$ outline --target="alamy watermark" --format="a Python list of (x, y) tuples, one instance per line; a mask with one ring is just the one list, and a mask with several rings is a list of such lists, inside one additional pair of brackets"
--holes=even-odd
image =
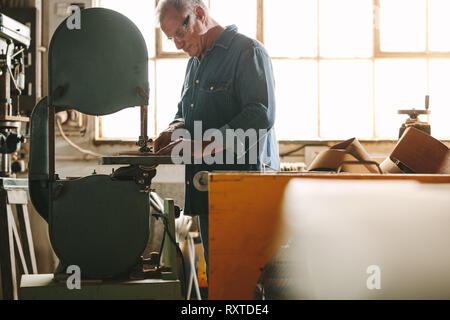
[(67, 279), (66, 281), (66, 285), (69, 290), (81, 290), (81, 270), (80, 266), (72, 265), (67, 268), (66, 273), (70, 275)]
[(204, 133), (201, 120), (194, 122), (194, 137), (187, 129), (178, 129), (173, 132), (172, 137), (172, 142), (182, 141), (173, 147), (171, 154), (174, 164), (204, 164), (211, 165), (215, 164), (240, 165), (257, 165), (259, 157), (265, 142), (268, 132), (265, 128), (259, 130), (251, 128), (245, 131), (242, 129), (225, 129), (221, 130), (217, 129), (208, 129)]
[(366, 282), (367, 288), (370, 290), (381, 290), (381, 268), (376, 265), (372, 265), (367, 268), (367, 274), (370, 274)]
[(80, 30), (81, 28), (81, 10), (79, 6), (75, 5), (72, 5), (67, 8), (67, 12), (70, 16), (68, 17), (66, 21), (66, 25), (69, 30)]

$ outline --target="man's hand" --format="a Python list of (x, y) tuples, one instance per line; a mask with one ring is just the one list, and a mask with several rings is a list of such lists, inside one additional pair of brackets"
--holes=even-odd
[(172, 135), (174, 131), (184, 126), (184, 123), (180, 122), (176, 122), (178, 123), (171, 124), (169, 128), (162, 132), (159, 137), (155, 140), (154, 145), (154, 153), (158, 153), (163, 149), (172, 143)]
[[(196, 148), (195, 142), (191, 140), (180, 139), (170, 143), (165, 147), (161, 149), (156, 153), (159, 155), (171, 155), (174, 147), (180, 145), (179, 150), (185, 151), (190, 150), (190, 154), (193, 158), (200, 159), (206, 156), (213, 156), (217, 153), (226, 150), (224, 146), (214, 141), (202, 142), (201, 148)], [(181, 155), (176, 156), (183, 156), (183, 154), (179, 154)]]
[(155, 153), (160, 156), (168, 156), (172, 155), (172, 150), (173, 152), (174, 147), (181, 143), (185, 143), (183, 139), (179, 139), (173, 142), (172, 141), (168, 144), (165, 147), (161, 148), (156, 152)]

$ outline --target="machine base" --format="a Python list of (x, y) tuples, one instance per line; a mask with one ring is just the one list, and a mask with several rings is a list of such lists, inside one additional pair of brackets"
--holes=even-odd
[(19, 300), (178, 300), (182, 299), (181, 294), (181, 285), (179, 280), (154, 280), (132, 281), (81, 281), (81, 289), (69, 290), (65, 282), (55, 282), (53, 274), (43, 274), (39, 275), (22, 275), (19, 294)]

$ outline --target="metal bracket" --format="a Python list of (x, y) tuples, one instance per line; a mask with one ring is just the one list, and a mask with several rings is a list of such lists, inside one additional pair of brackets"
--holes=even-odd
[(123, 167), (115, 170), (111, 176), (112, 179), (121, 180), (133, 180), (140, 186), (142, 186), (141, 192), (146, 193), (151, 193), (151, 184), (153, 179), (156, 175), (156, 169), (151, 167), (147, 168), (142, 166), (130, 166), (128, 167)]

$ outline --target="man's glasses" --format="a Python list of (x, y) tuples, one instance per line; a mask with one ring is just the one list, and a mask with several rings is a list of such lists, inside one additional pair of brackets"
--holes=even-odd
[(176, 32), (173, 37), (167, 38), (171, 41), (173, 41), (176, 39), (181, 40), (179, 39), (183, 39), (187, 32), (188, 24), (189, 26), (190, 15), (188, 15), (184, 21), (182, 25)]

